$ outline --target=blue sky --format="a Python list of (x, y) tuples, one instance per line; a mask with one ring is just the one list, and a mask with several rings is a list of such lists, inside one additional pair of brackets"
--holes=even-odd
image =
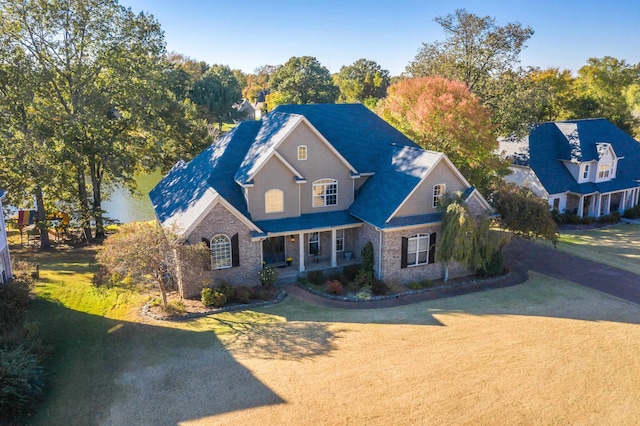
[(260, 66), (282, 64), (292, 56), (314, 56), (333, 73), (361, 58), (374, 60), (393, 75), (399, 75), (415, 56), (422, 43), (445, 39), (440, 27), (433, 18), (451, 13), (458, 8), (465, 8), (473, 14), (494, 16), (499, 26), (514, 21), (531, 26), (535, 32), (521, 55), (521, 65), (568, 68), (575, 72), (591, 57), (613, 56), (633, 64), (640, 62), (640, 0), (634, 0), (573, 0), (485, 1), (407, 0), (264, 0), (260, 1), (248, 0), (120, 0), (121, 4), (137, 12), (144, 11), (153, 14), (163, 28), (168, 49), (211, 64), (218, 63), (250, 73)]

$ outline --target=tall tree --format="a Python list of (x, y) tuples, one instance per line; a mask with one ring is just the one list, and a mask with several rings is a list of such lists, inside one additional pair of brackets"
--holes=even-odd
[(534, 104), (535, 114), (537, 121), (555, 121), (568, 119), (570, 115), (569, 107), (575, 103), (574, 79), (569, 69), (561, 70), (557, 68), (553, 68), (543, 69), (535, 68), (530, 70), (526, 78), (534, 87), (538, 95)]
[[(415, 77), (424, 76), (440, 76), (466, 83), (472, 92), (479, 96), (485, 104), (495, 112), (493, 118), (499, 120), (515, 112), (508, 106), (504, 106), (497, 102), (503, 98), (505, 85), (516, 91), (520, 86), (499, 82), (503, 77), (512, 78), (513, 74), (504, 74), (514, 71), (519, 61), (519, 55), (526, 42), (534, 33), (530, 27), (524, 27), (519, 23), (509, 23), (504, 26), (498, 26), (494, 18), (487, 16), (482, 17), (468, 12), (464, 9), (457, 9), (454, 13), (434, 19), (443, 28), (446, 38), (444, 42), (424, 43), (415, 58), (405, 69), (408, 74)], [(495, 121), (497, 132), (508, 133), (516, 129), (510, 128), (511, 123), (527, 122), (531, 117), (509, 118), (503, 121)], [(498, 97), (495, 93), (498, 88), (502, 88), (502, 92)]]
[(390, 83), (390, 76), (388, 71), (384, 69), (374, 61), (362, 58), (356, 61), (352, 65), (346, 66), (342, 66), (338, 74), (333, 77), (340, 90), (338, 101), (345, 103), (352, 103), (357, 102), (366, 104), (374, 107), (378, 100), (386, 96), (387, 89)]
[(471, 93), (465, 84), (457, 81), (451, 81), (441, 77), (406, 78), (389, 87), (387, 98), (378, 112), (381, 117), (426, 149), (444, 152), (472, 184), (479, 188), (481, 192), (486, 190), (493, 181), (507, 172), (507, 164), (501, 160), (495, 152), (498, 146), (490, 120), (490, 111), (480, 103), (479, 99)]
[(213, 65), (209, 69), (203, 76), (201, 80), (196, 81), (191, 91), (190, 96), (194, 103), (199, 106), (203, 116), (209, 121), (218, 124), (220, 129), (223, 122), (232, 120), (237, 117), (237, 112), (233, 106), (241, 100), (241, 88), (233, 72), (228, 66), (222, 65)]
[[(271, 89), (279, 93), (275, 98), (281, 103), (303, 104), (316, 103), (334, 103), (338, 96), (339, 90), (333, 83), (329, 70), (320, 64), (316, 58), (308, 56), (292, 57), (282, 66), (275, 72), (271, 79)], [(269, 104), (270, 109), (276, 106)]]
[(38, 122), (47, 128), (48, 137), (55, 142), (60, 154), (58, 160), (74, 175), (79, 209), (87, 235), (91, 236), (90, 219), (95, 220), (97, 237), (103, 235), (103, 212), (101, 208), (103, 185), (107, 180), (132, 182), (134, 173), (142, 167), (153, 165), (165, 134), (160, 133), (172, 124), (173, 114), (167, 114), (165, 107), (175, 99), (168, 95), (166, 74), (163, 63), (164, 49), (163, 33), (154, 18), (143, 13), (137, 15), (118, 5), (116, 0), (72, 0), (44, 2), (37, 0), (3, 0), (0, 24), (0, 42), (8, 51), (21, 50), (32, 62), (39, 81), (33, 88), (34, 96), (42, 100), (42, 107), (38, 112)]
[(446, 208), (442, 214), (441, 229), (436, 255), (437, 261), (444, 263), (444, 282), (448, 282), (450, 265), (454, 262), (458, 262), (466, 265), (471, 263), (474, 255), (474, 247), (472, 235), (475, 228), (475, 221), (468, 208), (462, 203), (456, 200), (447, 204)]
[(573, 106), (572, 112), (573, 118), (605, 117), (629, 134), (638, 132), (639, 121), (633, 114), (633, 104), (628, 101), (627, 94), (640, 79), (640, 66), (629, 65), (625, 60), (619, 60), (609, 56), (602, 58), (589, 58), (586, 65), (579, 69), (576, 81), (577, 102)]

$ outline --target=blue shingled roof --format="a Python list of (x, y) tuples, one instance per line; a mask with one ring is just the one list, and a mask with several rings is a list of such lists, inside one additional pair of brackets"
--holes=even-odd
[(336, 211), (332, 212), (328, 212), (307, 214), (303, 214), (299, 217), (295, 217), (258, 221), (254, 223), (262, 230), (269, 233), (279, 233), (315, 230), (327, 229), (334, 227), (358, 224), (362, 222), (345, 211)]
[[(281, 105), (258, 121), (244, 121), (189, 162), (179, 162), (149, 194), (158, 218), (163, 223), (180, 217), (186, 223), (195, 219), (219, 195), (234, 206), (237, 210), (251, 220), (240, 184), (245, 184), (271, 155), (281, 139), (304, 116), (359, 173), (374, 173), (361, 188), (358, 196), (348, 212), (316, 213), (293, 218), (254, 222), (264, 232), (283, 232), (355, 224), (362, 220), (383, 228), (386, 221), (401, 204), (442, 154), (424, 150), (361, 104), (320, 104), (315, 105)], [(434, 217), (422, 217), (430, 223)], [(417, 215), (412, 221), (419, 220)]]
[(361, 187), (358, 196), (349, 209), (350, 213), (359, 218), (380, 228), (384, 227), (386, 222), (393, 213), (401, 204), (429, 171), (442, 156), (440, 153), (407, 146), (391, 145), (382, 149), (381, 157), (375, 175), (371, 176)]
[(241, 187), (235, 183), (233, 178), (256, 135), (260, 127), (260, 122), (247, 121), (241, 123), (189, 162), (179, 161), (149, 194), (158, 219), (163, 223), (168, 220), (184, 214), (189, 214), (189, 209), (196, 206), (198, 202), (211, 190), (220, 195), (250, 220)]
[(4, 198), (4, 196), (5, 196), (7, 192), (5, 190), (1, 189), (0, 190), (0, 199)]
[(426, 214), (400, 217), (395, 217), (391, 220), (380, 227), (384, 229), (399, 228), (409, 226), (417, 225), (430, 224), (437, 223), (441, 221), (441, 214), (440, 212)]
[[(568, 191), (585, 194), (596, 192), (609, 192), (638, 186), (636, 180), (640, 180), (640, 144), (620, 129), (605, 119), (589, 119), (585, 120), (574, 120), (558, 123), (544, 123), (537, 126), (532, 130), (529, 136), (529, 164), (549, 194), (554, 194)], [(585, 162), (599, 159), (598, 144), (609, 143), (619, 158), (616, 179), (608, 182), (578, 184), (564, 164), (560, 160)]]

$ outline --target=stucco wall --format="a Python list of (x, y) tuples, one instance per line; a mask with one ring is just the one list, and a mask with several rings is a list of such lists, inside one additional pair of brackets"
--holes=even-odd
[[(274, 156), (262, 167), (258, 174), (254, 177), (254, 186), (247, 188), (249, 201), (248, 205), (253, 221), (262, 220), (277, 219), (286, 217), (299, 216), (299, 192), (298, 185), (295, 181), (293, 172), (283, 164), (281, 160)], [(266, 192), (273, 189), (278, 189), (283, 191), (283, 212), (265, 213), (265, 196)]]
[[(217, 234), (224, 234), (231, 238), (234, 234), (238, 234), (239, 257), (240, 265), (236, 267), (214, 270), (211, 273), (215, 284), (223, 280), (232, 285), (259, 285), (258, 273), (261, 267), (261, 248), (259, 242), (252, 242), (250, 230), (247, 226), (221, 204), (218, 204), (202, 221), (189, 236), (188, 241), (194, 244), (201, 242), (202, 238), (210, 239)], [(185, 286), (190, 285), (185, 282)], [(190, 289), (189, 293), (194, 292)]]
[[(306, 184), (301, 184), (301, 195), (300, 200), (302, 213), (317, 213), (329, 211), (346, 210), (353, 202), (353, 183), (348, 169), (317, 135), (306, 124), (301, 123), (287, 137), (277, 149), (278, 153), (303, 175), (307, 182)], [(322, 178), (336, 179), (338, 183), (338, 205), (312, 208), (312, 194), (313, 182)], [(304, 144), (307, 148), (307, 160), (297, 160), (297, 147)]]
[(438, 208), (433, 208), (433, 189), (434, 185), (443, 183), (446, 184), (446, 193), (453, 193), (457, 191), (462, 191), (466, 188), (462, 181), (458, 178), (450, 167), (443, 160), (436, 165), (435, 169), (431, 171), (426, 179), (420, 183), (418, 187), (397, 213), (396, 217), (406, 216), (430, 213), (436, 212)]

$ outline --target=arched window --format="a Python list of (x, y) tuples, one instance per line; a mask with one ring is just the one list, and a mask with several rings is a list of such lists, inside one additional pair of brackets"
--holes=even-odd
[(284, 211), (283, 202), (283, 191), (278, 189), (271, 189), (265, 193), (265, 213), (271, 213), (282, 212)]
[(231, 241), (229, 237), (222, 234), (218, 234), (211, 239), (210, 244), (212, 259), (212, 268), (217, 269), (228, 268), (232, 266)]
[(434, 185), (433, 190), (433, 208), (438, 208), (445, 193), (446, 189), (446, 184), (443, 183)]
[(298, 160), (307, 160), (307, 146), (305, 145), (301, 145), (297, 147)]
[(334, 179), (321, 179), (313, 182), (313, 198), (312, 203), (313, 207), (319, 207), (337, 205), (338, 189), (338, 182)]

